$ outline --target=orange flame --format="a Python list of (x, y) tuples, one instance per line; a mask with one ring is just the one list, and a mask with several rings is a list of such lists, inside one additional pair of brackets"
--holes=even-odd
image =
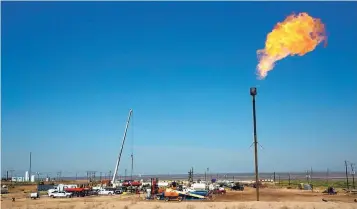
[(257, 51), (259, 63), (257, 66), (257, 71), (258, 79), (263, 79), (267, 76), (268, 72), (274, 68), (275, 62), (284, 58), (290, 55), (292, 56), (297, 55), (302, 56), (309, 52), (314, 50), (318, 44), (324, 41), (326, 46), (327, 37), (325, 33), (325, 27), (320, 19), (316, 19), (310, 16), (306, 13), (301, 13), (297, 15), (293, 14), (287, 17), (282, 23), (278, 23), (273, 30), (273, 31), (268, 34), (265, 44), (265, 48)]

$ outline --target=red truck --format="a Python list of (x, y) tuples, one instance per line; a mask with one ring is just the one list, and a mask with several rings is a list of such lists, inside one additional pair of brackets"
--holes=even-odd
[(213, 194), (222, 194), (220, 195), (226, 194), (226, 190), (223, 188), (217, 188), (213, 190)]

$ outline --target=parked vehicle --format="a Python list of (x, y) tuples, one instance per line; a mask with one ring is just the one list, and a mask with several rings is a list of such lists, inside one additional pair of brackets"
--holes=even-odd
[(31, 199), (35, 199), (40, 198), (40, 196), (39, 192), (33, 192), (35, 193), (30, 193), (30, 197)]
[(57, 198), (70, 198), (72, 197), (72, 193), (64, 191), (54, 191), (48, 195), (50, 196), (49, 197), (55, 198), (59, 197)]
[(128, 187), (129, 186), (140, 186), (143, 184), (139, 181), (129, 180), (124, 180), (124, 183), (123, 181), (122, 186)]
[(121, 189), (115, 189), (114, 192), (116, 194), (122, 194), (123, 192), (123, 190)]
[(54, 192), (58, 192), (58, 190), (56, 189), (50, 189), (47, 191), (48, 195), (49, 197), (50, 195), (50, 194)]
[(96, 190), (90, 190), (92, 191), (88, 191), (88, 195), (96, 195), (97, 196), (98, 195), (98, 191)]
[(222, 188), (218, 188), (214, 190), (213, 189), (213, 194), (223, 194), (221, 195), (226, 194), (226, 190), (225, 189), (221, 187)]
[(240, 184), (236, 184), (232, 187), (231, 188), (232, 190), (237, 191), (243, 191), (244, 190), (244, 186)]
[(8, 187), (5, 185), (4, 184), (1, 188), (1, 194), (7, 194), (8, 192)]
[(73, 194), (71, 195), (73, 196), (82, 197), (87, 196), (90, 189), (88, 188), (66, 188), (65, 191)]
[(335, 187), (329, 187), (324, 191), (321, 193), (326, 193), (330, 195), (336, 195), (337, 193), (335, 189), (333, 188)]
[(99, 189), (98, 192), (99, 195), (113, 195), (114, 193), (114, 191), (112, 191), (104, 189)]

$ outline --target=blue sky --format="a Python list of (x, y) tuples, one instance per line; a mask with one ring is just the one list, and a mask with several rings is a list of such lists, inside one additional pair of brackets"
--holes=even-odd
[[(357, 97), (355, 92), (357, 85), (356, 59), (357, 55), (357, 24), (356, 2), (205, 2), (148, 2), (144, 3), (106, 2), (2, 2), (2, 155), (1, 163), (2, 171), (12, 169), (21, 172), (29, 168), (28, 152), (33, 152), (33, 171), (46, 172), (83, 172), (89, 170), (106, 172), (114, 169), (129, 108), (133, 108), (134, 112), (119, 170), (122, 174), (125, 168), (130, 168), (130, 151), (134, 149), (135, 163), (134, 173), (149, 174), (186, 173), (192, 165), (198, 173), (209, 167), (212, 172), (253, 172), (252, 125), (252, 106), (249, 88), (258, 85), (257, 108), (258, 139), (263, 148), (259, 150), (261, 171), (303, 171), (312, 167), (316, 170), (343, 170), (345, 159), (357, 162)], [(308, 12), (311, 16), (321, 18), (326, 26), (329, 37), (327, 47), (320, 46), (304, 57), (290, 57), (280, 61), (264, 81), (256, 81), (255, 70), (257, 63), (256, 50), (264, 48), (265, 37), (278, 22), (293, 12)]]

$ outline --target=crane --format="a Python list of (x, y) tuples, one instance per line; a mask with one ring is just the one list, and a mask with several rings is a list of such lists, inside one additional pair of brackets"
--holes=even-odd
[(125, 128), (124, 134), (123, 137), (120, 151), (118, 157), (115, 168), (114, 173), (112, 179), (112, 183), (114, 186), (114, 182), (118, 171), (119, 166), (122, 153), (127, 133), (127, 130), (129, 125), (130, 119), (133, 111), (134, 110), (130, 109), (127, 121)]

